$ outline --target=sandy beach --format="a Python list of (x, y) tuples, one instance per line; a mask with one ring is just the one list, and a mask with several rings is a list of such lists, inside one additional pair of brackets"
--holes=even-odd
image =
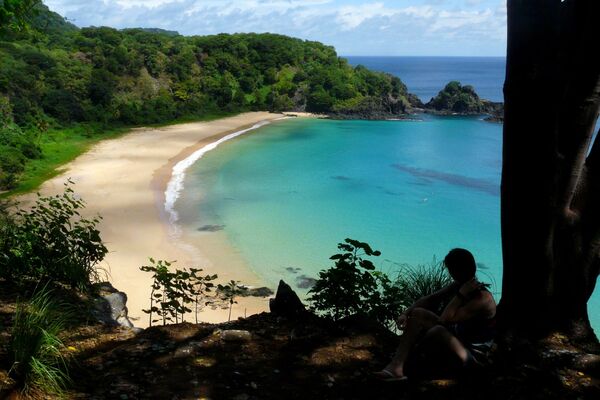
[[(259, 122), (280, 119), (283, 115), (263, 112), (253, 112), (208, 122), (189, 123), (160, 128), (139, 128), (117, 139), (103, 141), (64, 167), (64, 172), (43, 184), (39, 191), (45, 196), (62, 192), (64, 182), (70, 178), (75, 184), (75, 192), (87, 202), (85, 216), (101, 215), (100, 232), (109, 252), (101, 267), (110, 272), (109, 280), (116, 288), (127, 293), (130, 320), (138, 327), (147, 327), (149, 318), (141, 310), (148, 307), (151, 282), (150, 274), (140, 271), (139, 267), (148, 263), (148, 257), (178, 262), (174, 265), (179, 268), (192, 266), (203, 268), (206, 273), (219, 275), (218, 282), (227, 282), (232, 279), (254, 287), (261, 287), (261, 282), (229, 244), (223, 232), (204, 234), (200, 240), (191, 238), (193, 245), (184, 237), (173, 235), (164, 207), (166, 187), (171, 178), (174, 166), (208, 144), (212, 143), (229, 134), (251, 127)], [(268, 298), (240, 298), (231, 313), (233, 318), (268, 310)], [(201, 321), (218, 322), (227, 320), (227, 310), (206, 310), (200, 316)], [(27, 195), (20, 199), (25, 202), (30, 202), (33, 196)]]

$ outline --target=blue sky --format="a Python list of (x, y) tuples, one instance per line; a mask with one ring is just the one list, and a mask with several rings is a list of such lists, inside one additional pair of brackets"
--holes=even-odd
[(250, 32), (272, 32), (321, 42), (335, 46), (340, 55), (429, 55), (452, 56), (504, 56), (506, 47), (506, 0), (280, 0), (44, 0), (44, 3), (79, 26), (109, 26), (117, 28), (136, 27), (155, 27), (177, 31), (186, 35), (202, 35), (219, 33)]

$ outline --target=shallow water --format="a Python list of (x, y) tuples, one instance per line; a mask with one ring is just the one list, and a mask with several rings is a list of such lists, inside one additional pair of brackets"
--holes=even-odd
[[(233, 246), (268, 285), (274, 288), (280, 278), (299, 289), (320, 270), (330, 266), (329, 256), (336, 252), (336, 244), (348, 237), (368, 242), (383, 254), (374, 261), (380, 270), (392, 273), (399, 263), (424, 264), (441, 259), (452, 247), (465, 247), (473, 252), (480, 266), (480, 278), (493, 284), (493, 291), (497, 298), (501, 287), (500, 199), (499, 192), (501, 164), (501, 125), (484, 122), (476, 117), (444, 117), (422, 116), (420, 121), (344, 121), (297, 119), (277, 122), (222, 144), (217, 150), (206, 153), (203, 159), (190, 168), (185, 179), (185, 188), (177, 205), (185, 219), (183, 228), (207, 233), (223, 229)], [(590, 315), (596, 328), (600, 329), (600, 292), (596, 291)]]

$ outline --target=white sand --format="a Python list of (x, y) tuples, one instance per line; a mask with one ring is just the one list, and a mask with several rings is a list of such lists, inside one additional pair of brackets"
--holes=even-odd
[[(171, 177), (173, 166), (199, 149), (226, 135), (249, 127), (257, 123), (282, 118), (281, 114), (254, 112), (208, 122), (190, 123), (154, 129), (140, 128), (118, 139), (103, 141), (65, 167), (65, 172), (43, 184), (39, 192), (45, 195), (60, 193), (66, 180), (70, 177), (75, 183), (74, 191), (88, 203), (84, 215), (89, 216), (100, 214), (103, 218), (99, 228), (109, 252), (102, 266), (110, 271), (109, 279), (116, 288), (127, 293), (129, 314), (136, 326), (145, 327), (148, 323), (147, 315), (141, 310), (148, 307), (151, 281), (149, 273), (139, 271), (139, 267), (148, 263), (148, 257), (172, 261), (177, 260), (176, 267), (192, 266), (201, 267), (208, 273), (219, 274), (219, 282), (227, 282), (232, 279), (238, 280), (247, 285), (261, 286), (261, 281), (248, 267), (240, 255), (231, 248), (223, 231), (204, 234), (201, 242), (193, 247), (169, 234), (168, 215), (164, 212), (165, 190)], [(268, 299), (257, 298), (243, 298), (233, 307), (232, 319), (268, 310)], [(217, 322), (227, 320), (227, 311), (219, 310), (214, 311), (208, 310), (199, 315), (202, 321)], [(33, 196), (28, 194), (20, 199), (29, 203)]]

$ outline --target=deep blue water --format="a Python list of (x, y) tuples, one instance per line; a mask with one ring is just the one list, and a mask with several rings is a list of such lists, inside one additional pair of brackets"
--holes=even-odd
[(505, 76), (505, 65), (506, 59), (502, 57), (392, 57), (380, 56), (376, 57), (364, 56), (348, 56), (347, 58), (351, 65), (363, 65), (371, 69), (389, 73), (399, 77), (407, 86), (410, 92), (419, 96), (423, 102), (427, 102), (433, 97), (449, 82), (455, 80), (459, 81), (464, 85), (468, 84), (473, 86), (481, 98), (499, 102), (503, 101), (502, 88)]

